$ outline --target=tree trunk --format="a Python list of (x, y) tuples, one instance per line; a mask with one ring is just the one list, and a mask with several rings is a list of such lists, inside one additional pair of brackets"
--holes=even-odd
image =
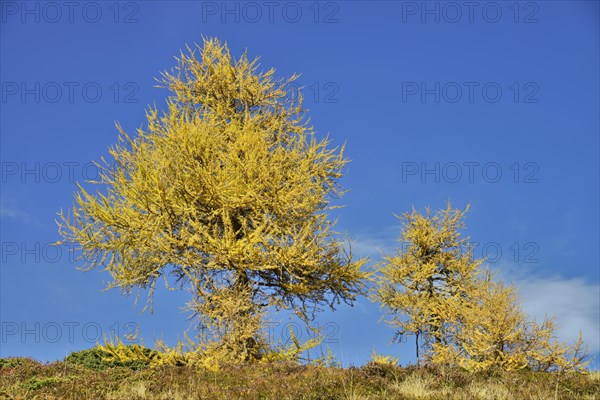
[(419, 343), (418, 338), (419, 340), (419, 332), (416, 332), (415, 336), (416, 340), (415, 339), (416, 349), (416, 356), (417, 366), (420, 367), (419, 350)]

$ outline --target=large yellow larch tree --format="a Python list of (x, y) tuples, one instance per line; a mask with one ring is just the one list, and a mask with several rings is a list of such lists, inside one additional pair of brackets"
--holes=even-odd
[(98, 182), (106, 190), (92, 193), (80, 186), (72, 211), (60, 215), (59, 228), (64, 243), (75, 244), (81, 252), (84, 268), (104, 267), (112, 277), (111, 287), (117, 287), (128, 293), (137, 288), (153, 289), (161, 277), (173, 276), (180, 288), (189, 287), (194, 295), (188, 306), (199, 320), (205, 346), (236, 362), (260, 359), (267, 345), (260, 329), (268, 306), (292, 310), (308, 323), (313, 313), (325, 306), (333, 307), (341, 301), (352, 302), (363, 289), (366, 273), (362, 268), (366, 261), (353, 259), (349, 246), (333, 229), (329, 216), (333, 200), (345, 193), (338, 183), (347, 162), (342, 148), (332, 148), (329, 138), (319, 139), (305, 117), (301, 94), (290, 85), (298, 78), (275, 79), (275, 70), (259, 71), (257, 60), (249, 60), (246, 53), (234, 60), (226, 44), (216, 39), (206, 39), (202, 46), (181, 53), (175, 69), (162, 75), (161, 85), (171, 90), (166, 111), (162, 114), (154, 106), (147, 111), (147, 126), (131, 137), (120, 128), (119, 142), (109, 151), (115, 163), (103, 160), (101, 177)]

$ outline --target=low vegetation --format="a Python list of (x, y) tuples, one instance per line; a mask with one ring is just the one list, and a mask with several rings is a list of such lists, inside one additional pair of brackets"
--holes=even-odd
[(118, 366), (90, 357), (96, 349), (73, 353), (63, 361), (46, 364), (23, 358), (0, 359), (0, 399), (219, 399), (461, 399), (519, 399), (569, 399), (600, 399), (600, 376), (598, 372), (586, 373), (562, 373), (536, 372), (527, 370), (511, 371), (495, 369), (479, 372), (469, 372), (459, 368), (439, 367), (398, 367), (388, 362), (371, 362), (361, 367), (342, 368), (335, 366), (322, 366), (283, 362), (248, 365), (234, 365), (215, 371), (204, 368), (165, 365), (156, 367)]

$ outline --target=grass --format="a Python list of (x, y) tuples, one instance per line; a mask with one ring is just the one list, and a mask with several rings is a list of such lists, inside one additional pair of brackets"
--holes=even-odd
[(168, 366), (157, 368), (141, 368), (137, 365), (96, 368), (76, 362), (79, 357), (72, 357), (66, 361), (43, 364), (27, 358), (0, 359), (0, 399), (163, 399), (167, 400), (202, 399), (220, 400), (247, 399), (403, 399), (510, 400), (544, 399), (587, 400), (600, 399), (600, 373), (580, 374), (561, 374), (524, 371), (514, 372), (490, 371), (483, 373), (471, 373), (451, 368), (402, 368), (389, 365), (371, 363), (361, 367), (337, 368), (277, 363), (266, 365), (232, 366), (215, 372), (184, 367)]

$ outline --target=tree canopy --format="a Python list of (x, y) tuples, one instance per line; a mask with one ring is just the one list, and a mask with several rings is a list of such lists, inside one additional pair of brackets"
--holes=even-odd
[(414, 210), (401, 216), (403, 228), (400, 240), (402, 246), (395, 255), (384, 258), (376, 267), (379, 273), (372, 298), (380, 304), (392, 318), (387, 321), (397, 329), (397, 335), (415, 335), (417, 360), (421, 359), (419, 349), (427, 363), (458, 366), (471, 370), (481, 370), (494, 367), (510, 370), (526, 368), (537, 370), (583, 370), (587, 364), (581, 336), (573, 346), (561, 343), (555, 338), (556, 325), (548, 317), (539, 323), (531, 319), (522, 311), (515, 288), (495, 279), (488, 269), (481, 268), (485, 259), (477, 259), (473, 254), (474, 247), (461, 232), (466, 226), (464, 219), (467, 210), (454, 209), (449, 202), (446, 208), (435, 213), (428, 209), (422, 214)]
[(72, 211), (60, 215), (59, 228), (64, 243), (73, 243), (80, 249), (85, 270), (101, 266), (112, 275), (111, 285), (129, 293), (136, 288), (153, 288), (161, 277), (173, 276), (180, 288), (189, 287), (194, 295), (189, 306), (213, 345), (240, 359), (246, 360), (259, 357), (265, 341), (259, 333), (266, 306), (290, 309), (306, 321), (324, 306), (334, 307), (339, 301), (352, 302), (363, 289), (365, 259), (355, 260), (348, 245), (334, 229), (329, 213), (335, 206), (331, 202), (345, 193), (339, 182), (347, 161), (341, 148), (332, 147), (329, 138), (319, 139), (305, 117), (301, 92), (293, 89), (297, 74), (288, 79), (275, 79), (275, 69), (259, 71), (258, 59), (249, 60), (246, 53), (234, 60), (227, 45), (216, 39), (205, 39), (202, 45), (181, 53), (173, 70), (162, 74), (160, 85), (171, 90), (165, 113), (152, 106), (147, 112), (147, 126), (130, 137), (118, 124), (119, 142), (109, 151), (114, 163), (102, 158), (99, 183), (106, 190), (91, 193), (80, 185)]

